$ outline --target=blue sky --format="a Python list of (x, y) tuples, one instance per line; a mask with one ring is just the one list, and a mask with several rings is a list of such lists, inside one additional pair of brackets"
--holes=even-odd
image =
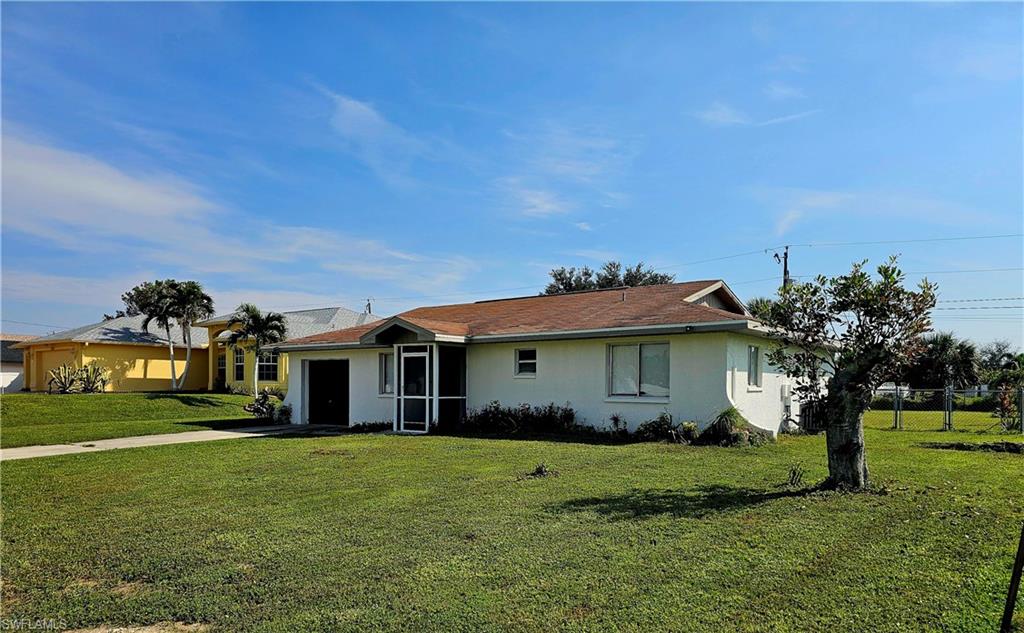
[[(1018, 4), (734, 4), (286, 4), (2, 4), (3, 330), (40, 333), (96, 320), (119, 306), (119, 294), (142, 280), (165, 276), (202, 280), (224, 312), (246, 299), (277, 310), (332, 304), (360, 308), (370, 296), (377, 312), (538, 292), (553, 266), (642, 260), (680, 279), (725, 278), (743, 298), (773, 293), (781, 270), (762, 249), (779, 245), (1019, 234), (1024, 228), (1022, 177), (1022, 7)], [(854, 260), (900, 253), (907, 271), (979, 271), (930, 273), (942, 296), (935, 324), (983, 342), (999, 336), (1022, 342), (1022, 310), (958, 308), (1023, 304), (1022, 300), (958, 302), (1024, 295), (1022, 238), (792, 248), (793, 274), (840, 273)], [(681, 264), (752, 252), (756, 253), (686, 266)]]

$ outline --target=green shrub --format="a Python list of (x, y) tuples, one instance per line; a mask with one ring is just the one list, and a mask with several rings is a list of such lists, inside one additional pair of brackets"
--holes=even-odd
[(505, 436), (543, 434), (568, 435), (609, 435), (608, 431), (603, 432), (578, 423), (575, 410), (567, 403), (563, 406), (552, 403), (540, 406), (532, 406), (525, 404), (507, 407), (502, 405), (496, 400), (478, 409), (471, 409), (461, 421), (438, 424), (438, 432), (457, 434), (461, 433)]
[(749, 423), (735, 407), (729, 407), (718, 414), (709, 426), (699, 435), (694, 443), (702, 445), (735, 446), (759, 446), (773, 441), (774, 439), (771, 433), (753, 426)]
[(680, 425), (679, 430), (680, 436), (684, 442), (690, 444), (694, 443), (699, 435), (699, 428), (695, 422), (685, 422)]
[(244, 410), (252, 414), (255, 418), (263, 420), (273, 420), (275, 412), (275, 404), (271, 401), (271, 397), (267, 390), (262, 390), (254, 399), (252, 402), (244, 406)]
[(678, 441), (679, 436), (678, 432), (678, 428), (673, 421), (671, 414), (664, 410), (655, 418), (639, 425), (634, 435), (634, 439), (641, 442), (664, 441)]
[(48, 384), (49, 391), (64, 394), (75, 393), (78, 389), (78, 369), (71, 365), (67, 364), (63, 364), (50, 370)]
[(378, 432), (389, 431), (394, 428), (392, 422), (380, 421), (374, 422), (365, 422), (352, 425), (348, 427), (348, 432), (353, 433), (374, 433)]
[(78, 371), (79, 390), (83, 393), (98, 393), (103, 392), (108, 382), (107, 374), (107, 370), (94, 363), (90, 363), (82, 368)]
[(274, 414), (275, 421), (280, 424), (290, 424), (292, 420), (293, 410), (291, 404), (283, 404), (278, 406)]
[(286, 393), (281, 387), (273, 386), (262, 389), (266, 392), (271, 396), (281, 401), (285, 400)]
[(241, 395), (252, 396), (253, 392), (252, 388), (247, 385), (243, 384), (230, 384), (227, 388), (228, 393), (235, 395)]

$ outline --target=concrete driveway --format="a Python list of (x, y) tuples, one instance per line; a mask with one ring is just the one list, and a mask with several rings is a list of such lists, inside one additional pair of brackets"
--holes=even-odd
[(232, 439), (262, 437), (294, 433), (313, 435), (335, 434), (345, 427), (326, 425), (276, 425), (274, 426), (260, 426), (221, 430), (211, 430), (137, 436), (89, 441), (77, 443), (19, 447), (0, 450), (0, 461), (3, 461), (131, 448)]

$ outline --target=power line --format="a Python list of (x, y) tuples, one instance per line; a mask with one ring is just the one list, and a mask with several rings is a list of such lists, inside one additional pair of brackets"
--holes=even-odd
[(997, 297), (995, 298), (980, 298), (958, 299), (939, 300), (937, 303), (953, 303), (976, 302), (999, 301), (1003, 301), (1024, 300), (1024, 297)]
[(953, 307), (940, 307), (932, 308), (935, 310), (955, 311), (968, 310), (979, 310), (1002, 309), (1024, 309), (1024, 305), (1009, 305), (1005, 306), (975, 306)]
[(66, 329), (71, 329), (70, 327), (58, 325), (37, 323), (35, 322), (28, 322), (9, 319), (2, 319), (2, 322), (7, 323), (13, 323), (23, 325), (28, 325), (51, 328)]

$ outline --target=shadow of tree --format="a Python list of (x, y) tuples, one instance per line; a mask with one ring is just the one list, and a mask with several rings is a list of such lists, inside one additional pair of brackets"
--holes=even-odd
[(619, 520), (626, 520), (661, 515), (690, 518), (701, 518), (714, 514), (744, 509), (784, 498), (804, 496), (815, 492), (815, 488), (792, 489), (769, 491), (719, 485), (702, 485), (692, 489), (680, 490), (633, 490), (624, 494), (574, 499), (555, 505), (551, 509), (557, 512), (573, 512), (592, 511)]
[(150, 392), (145, 395), (146, 400), (163, 399), (173, 399), (178, 401), (187, 406), (194, 407), (220, 407), (224, 406), (224, 401), (208, 395), (189, 394), (178, 392)]

